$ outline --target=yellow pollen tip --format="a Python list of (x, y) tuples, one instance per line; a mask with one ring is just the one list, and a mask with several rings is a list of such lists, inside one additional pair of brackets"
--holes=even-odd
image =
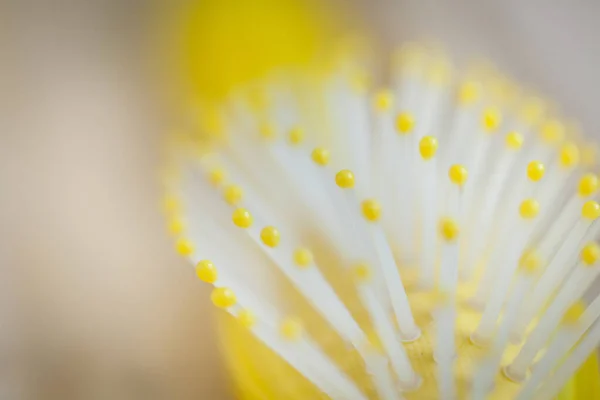
[(415, 125), (415, 121), (413, 115), (407, 112), (401, 112), (396, 118), (396, 128), (399, 134), (408, 134), (413, 131)]
[(532, 161), (528, 164), (527, 169), (527, 177), (532, 181), (536, 182), (542, 179), (545, 173), (545, 167), (543, 163), (539, 161)]
[(349, 170), (341, 170), (336, 174), (335, 181), (338, 187), (345, 189), (353, 188), (355, 183), (354, 176), (354, 174)]
[(519, 261), (519, 267), (522, 272), (529, 274), (535, 273), (541, 265), (541, 259), (538, 252), (532, 249), (530, 250), (526, 250), (522, 255)]
[(555, 144), (560, 142), (564, 139), (565, 135), (565, 128), (563, 124), (558, 121), (554, 120), (549, 120), (542, 124), (539, 134), (543, 142), (547, 144)]
[(520, 203), (519, 211), (520, 215), (523, 219), (533, 219), (538, 215), (540, 206), (538, 202), (534, 199), (527, 199)]
[(215, 283), (218, 277), (217, 269), (211, 261), (205, 260), (201, 260), (203, 261), (198, 262), (196, 266), (196, 274), (200, 280), (209, 283)]
[(214, 168), (216, 169), (212, 169), (209, 173), (209, 180), (213, 186), (219, 186), (225, 181), (226, 175), (225, 171), (223, 169), (219, 168)]
[(214, 288), (211, 294), (211, 300), (214, 305), (220, 308), (227, 308), (232, 306), (236, 304), (237, 300), (234, 292), (228, 288), (224, 287), (217, 287), (219, 288)]
[(500, 111), (496, 108), (491, 107), (486, 109), (483, 113), (482, 119), (482, 123), (483, 129), (489, 133), (495, 132), (499, 128), (502, 119)]
[(593, 265), (597, 262), (600, 257), (600, 246), (594, 242), (590, 242), (583, 247), (580, 254), (581, 260), (585, 265), (589, 266)]
[(176, 245), (176, 250), (179, 254), (183, 256), (187, 256), (191, 255), (194, 251), (194, 247), (190, 241), (184, 238), (181, 238), (177, 240)]
[(436, 138), (432, 136), (426, 136), (421, 139), (419, 145), (419, 149), (421, 156), (424, 160), (428, 160), (434, 157), (437, 151), (438, 147), (438, 142)]
[(280, 333), (283, 338), (287, 340), (293, 341), (298, 340), (301, 336), (303, 332), (303, 326), (300, 320), (296, 318), (292, 317), (288, 317), (281, 322), (280, 329)]
[(327, 149), (321, 148), (315, 148), (312, 152), (311, 157), (313, 161), (317, 164), (321, 166), (325, 166), (329, 163), (330, 155), (329, 151)]
[(253, 217), (248, 210), (242, 208), (238, 208), (233, 212), (232, 219), (233, 223), (237, 226), (241, 228), (248, 228), (252, 225), (253, 221)]
[(298, 127), (292, 129), (289, 133), (288, 139), (290, 144), (296, 146), (300, 145), (303, 142), (304, 138), (304, 133), (302, 129)]
[(591, 173), (587, 173), (580, 179), (578, 187), (578, 194), (582, 197), (587, 197), (595, 193), (598, 189), (600, 184), (598, 178), (595, 174)]
[(293, 257), (296, 266), (302, 269), (306, 268), (312, 265), (313, 261), (313, 255), (311, 251), (305, 248), (299, 248), (295, 250)]
[(458, 100), (459, 104), (464, 105), (471, 104), (478, 100), (479, 96), (480, 96), (481, 86), (479, 83), (472, 81), (470, 82), (465, 82), (460, 88), (458, 94)]
[(271, 226), (267, 226), (261, 230), (260, 236), (263, 243), (267, 246), (271, 247), (275, 247), (279, 244), (280, 238), (280, 233), (276, 228)]
[(172, 235), (177, 235), (181, 234), (184, 230), (185, 229), (185, 225), (181, 219), (177, 218), (174, 218), (169, 222), (168, 227), (169, 233), (174, 234)]
[(573, 143), (567, 143), (562, 146), (560, 151), (559, 158), (560, 165), (564, 168), (568, 168), (576, 166), (579, 162), (579, 149), (577, 145)]
[(372, 276), (372, 272), (370, 268), (367, 264), (358, 264), (352, 268), (352, 273), (354, 278), (359, 282), (369, 282)]
[(259, 131), (262, 138), (267, 140), (271, 140), (275, 138), (275, 128), (273, 124), (268, 122), (264, 122), (266, 123), (261, 124)]
[(238, 313), (236, 318), (239, 323), (244, 327), (248, 329), (252, 328), (255, 324), (256, 322), (256, 318), (253, 312), (249, 310), (245, 309)]
[(164, 200), (163, 206), (165, 211), (168, 213), (174, 213), (179, 212), (181, 208), (179, 200), (174, 196), (172, 195), (167, 195)]
[(566, 325), (573, 325), (577, 324), (584, 313), (586, 309), (586, 305), (583, 301), (579, 300), (570, 306), (564, 314), (561, 322)]
[(382, 112), (389, 111), (393, 104), (393, 95), (391, 91), (387, 90), (382, 90), (375, 94), (374, 101), (374, 106), (375, 110)]
[(361, 207), (363, 215), (368, 221), (374, 222), (379, 220), (381, 215), (381, 205), (377, 200), (373, 199), (364, 200), (361, 204)]
[(226, 202), (231, 205), (235, 205), (237, 204), (242, 200), (243, 196), (243, 191), (239, 186), (235, 185), (230, 185), (225, 188), (223, 195)]
[(452, 183), (461, 186), (465, 184), (468, 178), (468, 172), (466, 168), (461, 165), (457, 164), (450, 167), (448, 175)]
[(590, 200), (584, 203), (581, 214), (583, 218), (590, 220), (594, 220), (600, 217), (600, 204), (595, 201)]
[(445, 217), (440, 220), (439, 225), (439, 231), (442, 238), (447, 242), (452, 242), (456, 240), (459, 236), (460, 230), (458, 223), (452, 218)]
[(507, 147), (512, 150), (517, 150), (521, 149), (524, 140), (522, 135), (517, 132), (511, 132), (506, 135), (505, 142)]

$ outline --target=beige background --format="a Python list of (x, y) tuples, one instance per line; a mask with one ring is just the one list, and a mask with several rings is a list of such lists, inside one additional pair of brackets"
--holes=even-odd
[[(108, 0), (48, 1), (3, 1), (0, 16), (0, 175), (0, 267), (0, 399), (226, 399), (226, 382), (218, 358), (206, 288), (195, 280), (190, 269), (172, 253), (157, 206), (159, 193), (155, 173), (159, 162), (161, 133), (169, 126), (147, 45), (153, 2)], [(591, 1), (511, 2), (455, 1), (367, 1), (341, 2), (346, 8), (356, 4), (367, 25), (387, 44), (422, 35), (440, 38), (459, 56), (477, 53), (488, 55), (520, 79), (559, 99), (568, 113), (578, 117), (592, 135), (600, 126), (597, 120), (600, 54), (597, 22), (600, 18), (600, 3)]]

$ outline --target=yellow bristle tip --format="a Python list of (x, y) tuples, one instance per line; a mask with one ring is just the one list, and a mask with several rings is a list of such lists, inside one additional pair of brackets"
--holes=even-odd
[(233, 223), (237, 226), (241, 228), (249, 228), (253, 222), (253, 218), (249, 211), (243, 208), (238, 208), (233, 212), (232, 219)]
[(275, 132), (276, 132), (275, 128), (273, 124), (268, 122), (265, 122), (261, 124), (259, 131), (262, 138), (267, 140), (271, 140), (275, 138)]
[(505, 142), (507, 147), (512, 150), (517, 150), (521, 149), (524, 140), (522, 135), (520, 133), (516, 132), (511, 132), (506, 135)]
[(562, 146), (560, 151), (559, 158), (560, 165), (564, 168), (568, 168), (576, 166), (579, 162), (579, 149), (577, 145), (573, 143), (567, 143)]
[(600, 257), (600, 247), (596, 242), (591, 242), (586, 244), (581, 251), (580, 256), (581, 260), (585, 265), (589, 266), (593, 265), (597, 262)]
[(365, 218), (369, 221), (374, 222), (379, 220), (381, 215), (381, 205), (377, 200), (373, 199), (367, 199), (369, 200), (364, 200), (361, 204), (362, 213)]
[(527, 199), (522, 201), (520, 205), (519, 210), (520, 216), (524, 219), (533, 219), (538, 215), (540, 206), (537, 200), (533, 199)]
[(225, 171), (221, 168), (214, 168), (208, 173), (209, 180), (213, 186), (219, 186), (225, 181), (226, 175)]
[(412, 132), (416, 123), (412, 114), (408, 112), (401, 112), (396, 118), (396, 128), (399, 134), (408, 134)]
[(447, 242), (451, 242), (455, 241), (458, 237), (460, 233), (460, 229), (458, 223), (454, 219), (447, 217), (443, 217), (439, 222), (439, 228), (440, 236)]
[(227, 308), (232, 306), (236, 304), (237, 300), (234, 292), (228, 288), (224, 287), (217, 287), (219, 288), (214, 288), (211, 294), (211, 300), (214, 305), (220, 308)]
[(177, 240), (176, 245), (176, 250), (179, 254), (183, 256), (187, 256), (191, 255), (194, 251), (194, 247), (190, 241), (184, 238), (181, 238)]
[(181, 210), (179, 199), (172, 195), (167, 195), (164, 200), (163, 206), (165, 211), (168, 213), (174, 213), (179, 212)]
[(586, 309), (586, 304), (580, 300), (571, 305), (563, 315), (561, 322), (566, 325), (573, 325), (577, 324), (580, 320)]
[(267, 226), (261, 230), (260, 236), (261, 240), (266, 246), (271, 247), (275, 247), (279, 244), (280, 238), (280, 233), (276, 228), (271, 226)]
[(313, 255), (311, 251), (305, 248), (299, 248), (295, 250), (293, 257), (295, 265), (300, 268), (306, 268), (312, 265), (313, 261)]
[(237, 314), (236, 318), (239, 323), (245, 328), (249, 329), (253, 327), (254, 326), (256, 322), (256, 318), (253, 312), (249, 310), (245, 309), (244, 309)]
[(338, 187), (345, 189), (353, 188), (355, 183), (354, 174), (349, 170), (341, 170), (336, 174), (335, 181)]
[(452, 183), (461, 186), (465, 184), (468, 178), (468, 172), (466, 168), (461, 165), (457, 164), (451, 166), (449, 170), (448, 175)]
[(471, 104), (478, 100), (479, 96), (480, 96), (481, 86), (478, 82), (471, 81), (469, 82), (465, 82), (460, 88), (458, 94), (458, 100), (459, 104), (464, 105)]
[(216, 268), (212, 262), (207, 260), (202, 260), (196, 264), (196, 274), (200, 280), (209, 283), (215, 283), (218, 277), (218, 273)]
[(593, 194), (598, 190), (599, 186), (599, 181), (597, 175), (591, 173), (587, 173), (580, 179), (578, 187), (578, 194), (582, 197), (587, 197)]
[(436, 138), (432, 136), (426, 136), (421, 139), (419, 145), (419, 149), (421, 156), (424, 160), (428, 160), (434, 157), (437, 151), (438, 147), (438, 142)]
[(590, 220), (594, 220), (600, 217), (600, 205), (597, 201), (589, 201), (585, 202), (582, 208), (581, 214), (583, 218)]
[(299, 146), (297, 145), (303, 144), (302, 143), (304, 139), (304, 132), (301, 128), (297, 127), (292, 129), (291, 129), (288, 136), (289, 143), (294, 146)]
[(303, 332), (303, 327), (302, 323), (299, 319), (292, 317), (288, 317), (281, 322), (280, 329), (280, 333), (283, 338), (287, 340), (293, 341), (298, 340), (301, 336)]
[(540, 256), (538, 252), (532, 249), (525, 251), (522, 255), (519, 261), (519, 267), (522, 272), (529, 274), (535, 273), (541, 265), (541, 260)]
[(239, 186), (235, 185), (230, 185), (225, 188), (223, 195), (226, 202), (231, 205), (235, 205), (237, 204), (242, 200), (243, 196), (243, 191)]
[(565, 135), (565, 128), (563, 124), (556, 120), (549, 120), (542, 124), (540, 128), (540, 136), (543, 142), (547, 144), (555, 144), (560, 142), (564, 139)]
[(393, 104), (393, 95), (391, 91), (387, 90), (382, 90), (375, 94), (374, 101), (374, 106), (375, 110), (382, 112), (389, 111)]
[(369, 282), (372, 276), (372, 272), (370, 268), (367, 264), (358, 264), (352, 268), (352, 274), (356, 281), (361, 282)]
[(313, 161), (317, 164), (321, 166), (325, 166), (329, 163), (330, 155), (329, 151), (327, 149), (321, 148), (315, 148), (312, 152), (311, 157)]
[(542, 179), (545, 173), (545, 167), (543, 163), (539, 161), (532, 161), (528, 164), (527, 169), (527, 177), (532, 181), (536, 182)]
[(500, 111), (497, 108), (491, 107), (484, 110), (482, 118), (482, 125), (484, 130), (490, 133), (495, 132), (499, 127), (501, 123), (502, 119)]
[(177, 218), (174, 218), (169, 222), (168, 227), (169, 233), (174, 234), (172, 235), (177, 235), (181, 234), (184, 230), (185, 229), (185, 225), (181, 219)]

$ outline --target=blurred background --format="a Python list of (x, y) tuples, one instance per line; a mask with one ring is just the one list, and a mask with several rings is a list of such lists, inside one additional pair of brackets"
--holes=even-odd
[[(0, 292), (0, 399), (231, 399), (225, 372), (219, 358), (213, 314), (207, 287), (193, 278), (193, 270), (175, 255), (160, 212), (160, 189), (157, 178), (164, 134), (178, 124), (178, 86), (188, 78), (170, 64), (173, 21), (191, 3), (182, 1), (69, 0), (0, 2)], [(458, 60), (485, 55), (521, 82), (556, 100), (565, 113), (578, 119), (586, 135), (597, 137), (599, 126), (596, 109), (600, 99), (600, 27), (600, 3), (596, 2), (446, 1), (334, 0), (319, 2), (318, 7), (327, 7), (346, 29), (368, 31), (384, 51), (408, 39), (433, 39), (442, 43)], [(195, 1), (200, 18), (212, 18), (203, 8), (212, 1)], [(267, 1), (256, 15), (268, 16), (273, 10)], [(314, 19), (325, 20), (331, 15), (319, 8)]]

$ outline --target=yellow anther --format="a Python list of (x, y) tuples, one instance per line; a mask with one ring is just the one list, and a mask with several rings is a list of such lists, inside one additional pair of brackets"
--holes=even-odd
[(464, 83), (460, 88), (458, 94), (458, 100), (459, 104), (464, 105), (471, 104), (478, 100), (479, 96), (480, 96), (481, 86), (478, 82), (470, 81)]
[(538, 252), (535, 250), (531, 249), (523, 252), (523, 253), (519, 261), (519, 267), (522, 272), (529, 274), (535, 273), (541, 265), (541, 259)]
[(367, 220), (373, 222), (378, 221), (381, 215), (381, 205), (377, 200), (373, 199), (368, 199), (361, 202), (361, 207), (363, 215)]
[(527, 177), (532, 181), (536, 182), (542, 179), (545, 173), (545, 167), (543, 163), (539, 161), (532, 161), (528, 164), (527, 169)]
[(349, 170), (340, 170), (336, 175), (335, 179), (337, 186), (344, 189), (353, 188), (355, 183), (354, 176), (354, 174)]
[(293, 257), (295, 265), (300, 268), (306, 268), (312, 265), (313, 261), (313, 255), (311, 251), (305, 248), (299, 248), (295, 250)]
[(359, 282), (369, 282), (372, 276), (372, 272), (370, 268), (367, 264), (362, 263), (353, 267), (352, 270), (353, 277)]
[(327, 149), (321, 148), (315, 148), (312, 152), (311, 157), (313, 161), (317, 164), (321, 166), (325, 166), (329, 163), (330, 155), (329, 151)]
[(579, 161), (579, 149), (577, 145), (573, 143), (569, 142), (569, 143), (564, 144), (561, 148), (559, 156), (560, 165), (564, 168), (568, 168), (573, 167), (577, 165)]
[(449, 170), (448, 175), (452, 183), (461, 186), (465, 184), (468, 178), (468, 173), (467, 169), (463, 166), (459, 164), (456, 164), (451, 166)]
[(288, 137), (290, 144), (294, 145), (295, 146), (299, 145), (303, 142), (304, 138), (304, 132), (301, 128), (298, 127), (292, 128), (289, 133), (289, 137)]
[(176, 245), (176, 250), (179, 254), (183, 256), (187, 256), (191, 255), (194, 251), (194, 247), (190, 241), (184, 238), (181, 238), (177, 240)]
[(164, 200), (164, 210), (168, 213), (175, 213), (179, 211), (180, 211), (180, 203), (178, 199), (175, 196), (171, 195), (167, 195)]
[(401, 112), (396, 118), (396, 127), (397, 131), (401, 134), (408, 134), (413, 131), (415, 125), (415, 121), (413, 115), (407, 112)]
[(209, 283), (215, 283), (218, 277), (217, 269), (211, 261), (206, 260), (202, 260), (196, 264), (196, 273), (199, 279), (203, 281)]
[(237, 300), (234, 292), (228, 288), (224, 287), (218, 287), (214, 288), (211, 294), (211, 300), (216, 307), (223, 308), (227, 308), (232, 306), (236, 304)]
[(181, 219), (177, 218), (172, 218), (168, 225), (168, 229), (170, 233), (174, 235), (178, 235), (182, 233), (184, 231), (185, 225)]
[(591, 200), (584, 203), (581, 214), (583, 218), (590, 220), (594, 220), (600, 217), (600, 204), (594, 201)]
[(591, 173), (587, 173), (579, 180), (578, 190), (578, 194), (582, 197), (587, 197), (593, 194), (598, 190), (600, 183), (596, 174)]
[(520, 117), (527, 123), (531, 125), (537, 124), (541, 119), (543, 115), (545, 110), (545, 106), (542, 100), (538, 98), (534, 97), (532, 98), (526, 99), (519, 113)]
[(424, 160), (428, 160), (434, 157), (437, 151), (438, 146), (438, 142), (436, 138), (432, 136), (426, 136), (421, 139), (419, 145), (419, 149), (421, 156)]
[(243, 191), (240, 186), (234, 185), (230, 185), (225, 188), (223, 195), (226, 202), (231, 205), (235, 205), (237, 204), (242, 200), (243, 196)]
[(280, 233), (276, 228), (271, 226), (267, 226), (261, 230), (260, 236), (263, 243), (267, 246), (271, 247), (275, 247), (279, 244), (280, 238)]
[(288, 317), (283, 320), (280, 326), (280, 333), (282, 337), (286, 339), (291, 341), (298, 340), (301, 336), (303, 332), (303, 327), (302, 323), (299, 319), (292, 317)]
[(582, 300), (578, 300), (568, 308), (566, 312), (563, 315), (561, 322), (566, 325), (573, 325), (577, 324), (580, 320), (586, 309), (586, 305)]
[(254, 326), (256, 322), (256, 318), (253, 312), (249, 310), (245, 309), (239, 312), (236, 317), (238, 322), (244, 327), (249, 329), (253, 327)]
[(222, 184), (225, 181), (226, 175), (225, 171), (221, 168), (214, 168), (208, 173), (209, 180), (213, 186), (218, 186)]
[(600, 246), (594, 242), (590, 242), (583, 247), (580, 254), (581, 260), (585, 265), (589, 266), (593, 265), (597, 262), (600, 257)]
[(253, 217), (248, 210), (242, 208), (238, 208), (233, 212), (232, 219), (233, 223), (237, 226), (241, 228), (248, 228), (252, 225), (253, 221)]
[(263, 139), (271, 140), (275, 138), (275, 134), (276, 132), (275, 128), (273, 124), (268, 122), (264, 122), (260, 127), (259, 132), (260, 130), (260, 134)]
[(374, 101), (374, 108), (378, 111), (382, 112), (390, 110), (393, 104), (393, 95), (391, 91), (387, 90), (382, 90), (375, 94)]
[(538, 215), (540, 206), (538, 202), (534, 199), (527, 199), (522, 201), (519, 208), (519, 213), (523, 219), (533, 219)]
[(460, 229), (458, 223), (454, 219), (447, 217), (443, 217), (439, 222), (439, 231), (441, 236), (444, 240), (448, 242), (452, 242), (456, 240), (460, 233)]
[(490, 133), (495, 132), (499, 127), (501, 123), (502, 119), (500, 111), (497, 108), (492, 107), (486, 108), (483, 113), (482, 120), (482, 125), (484, 130)]
[(565, 135), (565, 128), (563, 124), (556, 120), (547, 120), (540, 128), (540, 136), (543, 142), (549, 144), (555, 144), (560, 142), (564, 139)]
[(520, 150), (523, 144), (523, 136), (517, 132), (510, 132), (506, 135), (505, 142), (507, 147), (512, 150)]

